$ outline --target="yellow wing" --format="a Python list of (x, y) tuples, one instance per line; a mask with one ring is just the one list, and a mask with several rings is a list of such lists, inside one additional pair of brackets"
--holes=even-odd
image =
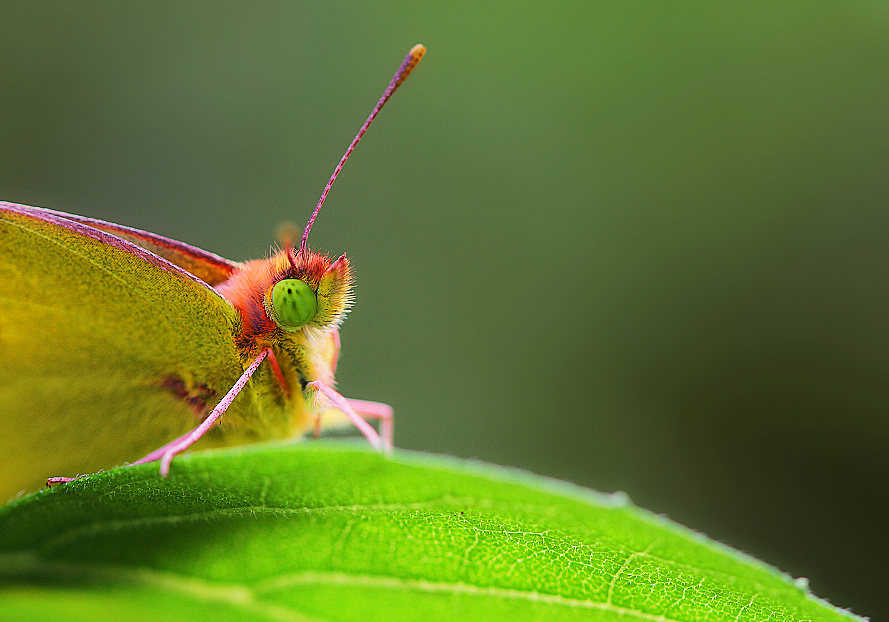
[(194, 427), (201, 419), (207, 405), (212, 406), (236, 380), (244, 368), (233, 339), (239, 327), (239, 316), (233, 307), (205, 283), (183, 269), (115, 235), (44, 210), (0, 202), (0, 454), (0, 503), (21, 490), (34, 490), (52, 476), (91, 472), (134, 460)]

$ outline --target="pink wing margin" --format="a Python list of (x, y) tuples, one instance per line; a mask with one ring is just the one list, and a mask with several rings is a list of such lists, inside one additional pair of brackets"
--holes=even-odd
[(85, 235), (136, 255), (162, 269), (188, 277), (210, 288), (227, 279), (237, 267), (237, 263), (196, 247), (162, 236), (134, 228), (54, 210), (4, 202), (0, 202), (0, 211), (20, 214), (63, 227), (80, 234)]

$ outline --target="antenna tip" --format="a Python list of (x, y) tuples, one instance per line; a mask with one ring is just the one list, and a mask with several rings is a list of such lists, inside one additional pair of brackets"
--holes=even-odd
[(411, 73), (423, 57), (426, 52), (426, 48), (421, 44), (416, 44), (409, 52), (395, 76), (385, 97), (387, 99), (406, 79)]

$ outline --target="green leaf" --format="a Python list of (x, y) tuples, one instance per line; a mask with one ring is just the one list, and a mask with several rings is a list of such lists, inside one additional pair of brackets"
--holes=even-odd
[(813, 597), (802, 584), (757, 561), (633, 506), (621, 495), (606, 496), (557, 482), (491, 466), (401, 452), (390, 458), (343, 443), (316, 442), (189, 453), (174, 460), (169, 478), (159, 478), (156, 464), (121, 468), (77, 480), (18, 500), (0, 510), (0, 620), (424, 620), (593, 620), (824, 621), (858, 619)]

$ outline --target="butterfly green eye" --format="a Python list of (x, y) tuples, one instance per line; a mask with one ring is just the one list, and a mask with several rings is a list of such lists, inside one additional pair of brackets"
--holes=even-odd
[(317, 301), (316, 294), (308, 284), (298, 279), (286, 279), (279, 281), (272, 289), (272, 304), (276, 321), (281, 327), (294, 329), (304, 325), (311, 321), (315, 317), (317, 310)]

